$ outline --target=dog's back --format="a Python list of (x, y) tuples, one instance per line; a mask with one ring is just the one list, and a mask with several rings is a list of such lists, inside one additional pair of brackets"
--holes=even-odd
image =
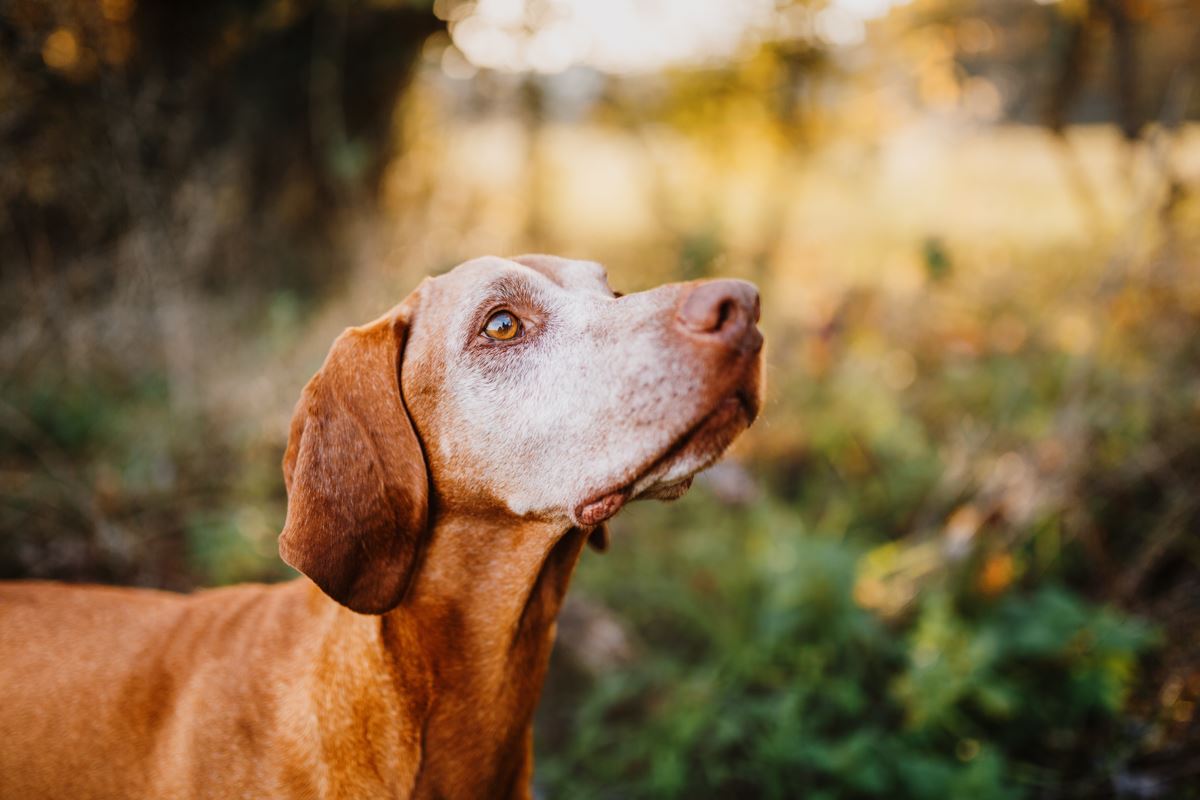
[[(189, 596), (154, 591), (30, 582), (0, 585), (0, 798), (162, 796), (192, 795), (182, 787), (213, 785), (209, 769), (221, 772), (223, 786), (259, 787), (288, 781), (287, 776), (260, 774), (278, 766), (244, 756), (261, 749), (292, 751), (304, 732), (278, 723), (290, 712), (280, 701), (288, 685), (304, 679), (303, 670), (288, 671), (287, 664), (311, 664), (314, 633), (302, 583), (278, 587), (248, 586), (202, 592)], [(297, 735), (277, 741), (281, 729)], [(230, 772), (248, 771), (240, 780)]]

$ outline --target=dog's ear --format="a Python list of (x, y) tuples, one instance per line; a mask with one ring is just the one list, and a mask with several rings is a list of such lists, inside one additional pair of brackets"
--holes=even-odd
[(379, 614), (394, 608), (402, 599), (412, 579), (428, 526), (428, 478), (421, 447), (401, 395), (400, 370), (412, 303), (411, 299), (367, 326), (348, 329), (334, 343), (320, 371), (307, 383), (293, 416), (283, 467), (288, 494), (287, 516), (278, 544), (283, 560), (313, 580), (331, 598), (357, 612)]

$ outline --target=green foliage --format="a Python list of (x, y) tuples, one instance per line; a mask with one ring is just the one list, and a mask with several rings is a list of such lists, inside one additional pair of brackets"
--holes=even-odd
[[(1102, 766), (1111, 747), (1106, 735), (1121, 712), (1140, 657), (1154, 644), (1154, 634), (1146, 625), (1051, 585), (968, 606), (947, 590), (931, 591), (907, 618), (888, 622), (860, 606), (855, 598), (862, 548), (842, 540), (807, 530), (795, 515), (773, 505), (742, 511), (722, 509), (709, 497), (688, 498), (669, 511), (642, 507), (619, 531), (612, 554), (582, 566), (581, 591), (621, 608), (644, 652), (630, 664), (602, 675), (585, 691), (546, 710), (548, 735), (540, 740), (539, 779), (552, 797), (1017, 798), (1035, 796), (1034, 778), (1042, 769), (1060, 770), (1068, 753), (1085, 745)], [(568, 714), (559, 704), (577, 702)]]
[(952, 262), (943, 242), (936, 238), (927, 238), (923, 244), (922, 252), (924, 264), (929, 278), (934, 281), (940, 281), (948, 278), (952, 270)]
[(49, 370), (33, 372), (0, 384), (0, 465), (21, 491), (0, 504), (0, 575), (7, 577), (45, 577), (135, 583), (187, 588), (196, 583), (217, 583), (286, 575), (275, 554), (274, 541), (282, 516), (275, 453), (247, 453), (247, 465), (237, 461), (234, 438), (191, 405), (170, 402), (167, 377), (151, 369), (131, 374), (96, 369), (90, 372), (57, 374)]

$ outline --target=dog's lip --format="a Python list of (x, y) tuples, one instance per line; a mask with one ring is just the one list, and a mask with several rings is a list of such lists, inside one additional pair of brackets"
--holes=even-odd
[[(730, 418), (722, 422), (720, 427), (724, 427), (733, 421), (733, 415), (741, 414), (748, 425), (755, 419), (757, 408), (745, 388), (737, 388), (725, 396), (665, 449), (636, 471), (633, 478), (615, 488), (598, 493), (575, 508), (575, 518), (581, 525), (592, 526), (599, 525), (617, 513), (632, 497), (634, 487), (655, 469), (685, 450), (712, 423), (727, 414)], [(692, 475), (665, 488), (672, 489), (677, 488), (679, 496), (691, 485)]]

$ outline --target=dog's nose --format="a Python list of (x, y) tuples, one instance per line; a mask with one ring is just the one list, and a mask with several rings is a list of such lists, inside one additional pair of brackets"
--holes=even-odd
[(761, 346), (762, 337), (755, 325), (760, 316), (760, 303), (758, 291), (752, 283), (739, 280), (723, 279), (700, 283), (687, 295), (677, 311), (677, 323), (690, 334), (718, 340), (730, 346), (753, 350)]

